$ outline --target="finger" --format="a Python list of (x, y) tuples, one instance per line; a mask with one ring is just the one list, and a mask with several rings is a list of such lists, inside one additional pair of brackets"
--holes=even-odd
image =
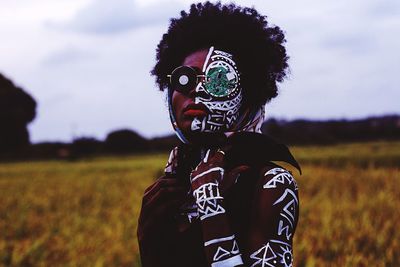
[(208, 149), (203, 159), (200, 163), (193, 171), (195, 173), (200, 173), (211, 167), (216, 166), (223, 166), (223, 164), (225, 152), (221, 150), (214, 150)]
[(170, 186), (166, 187), (156, 187), (145, 195), (143, 196), (142, 201), (142, 205), (146, 205), (147, 204), (151, 201), (155, 201), (156, 199), (161, 198), (161, 200), (170, 198), (172, 199), (181, 197), (181, 195), (188, 192), (190, 188), (179, 186)]
[(155, 209), (150, 213), (146, 214), (142, 214), (140, 218), (140, 224), (142, 229), (141, 232), (145, 233), (149, 231), (156, 230), (161, 230), (164, 225), (165, 220), (166, 220), (176, 215), (178, 212), (179, 207), (181, 204), (179, 201), (175, 200), (164, 204), (163, 206), (160, 206)]
[(164, 190), (162, 190), (158, 192), (148, 201), (142, 203), (141, 216), (145, 217), (150, 215), (153, 216), (153, 212), (154, 213), (159, 209), (168, 209), (170, 203), (177, 203), (181, 206), (187, 199), (187, 191), (185, 190), (177, 191), (179, 190), (170, 190), (170, 195), (165, 194)]
[(165, 188), (161, 188), (157, 191), (152, 194), (149, 194), (147, 198), (144, 198), (142, 203), (143, 207), (143, 208), (155, 206), (162, 205), (163, 202), (166, 202), (170, 200), (180, 199), (184, 202), (184, 199), (187, 195), (188, 190), (184, 187), (167, 187)]
[(154, 183), (147, 188), (145, 189), (144, 194), (145, 194), (153, 188), (160, 180), (165, 178), (166, 175), (164, 175), (162, 176), (157, 179), (156, 180)]
[(223, 150), (219, 149), (217, 149), (213, 154), (212, 158), (212, 162), (215, 164), (221, 165), (224, 161), (225, 156), (225, 152)]
[(203, 162), (206, 163), (208, 162), (211, 150), (209, 149), (208, 149), (204, 157)]
[(169, 214), (173, 211), (178, 211), (179, 207), (183, 206), (182, 205), (182, 200), (178, 199), (174, 199), (176, 200), (171, 200), (159, 206), (156, 210), (154, 215), (156, 216), (159, 215), (163, 215), (168, 214), (171, 216), (177, 215), (175, 214)]
[(172, 186), (175, 185), (180, 184), (178, 180), (174, 178), (165, 178), (161, 177), (154, 183), (150, 186), (144, 191), (144, 195), (146, 195), (151, 191), (160, 187), (168, 186)]
[(182, 204), (182, 200), (180, 199), (169, 199), (171, 200), (166, 200), (161, 203), (159, 203), (156, 205), (152, 205), (144, 207), (142, 209), (141, 215), (142, 219), (150, 216), (152, 218), (159, 213), (167, 213), (169, 212), (171, 208), (175, 207), (177, 208), (181, 206)]

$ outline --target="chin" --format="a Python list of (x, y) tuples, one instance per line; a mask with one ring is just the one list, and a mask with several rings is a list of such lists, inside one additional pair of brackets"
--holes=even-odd
[(192, 133), (191, 126), (192, 120), (190, 120), (186, 119), (182, 121), (178, 124), (180, 130), (182, 130), (180, 131), (186, 135), (184, 136), (190, 135)]

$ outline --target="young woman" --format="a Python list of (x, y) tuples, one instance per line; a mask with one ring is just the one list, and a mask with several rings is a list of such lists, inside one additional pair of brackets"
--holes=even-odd
[(157, 62), (152, 72), (161, 90), (166, 89), (171, 121), (175, 131), (182, 143), (171, 152), (163, 177), (156, 180), (144, 193), (138, 228), (138, 237), (143, 267), (168, 266), (293, 266), (292, 241), (298, 220), (299, 208), (298, 188), (296, 182), (289, 171), (271, 162), (283, 160), (301, 170), (285, 145), (276, 143), (261, 133), (260, 128), (264, 118), (264, 104), (277, 95), (277, 83), (282, 81), (286, 73), (288, 58), (283, 44), (285, 40), (282, 32), (277, 26), (269, 26), (265, 17), (252, 8), (242, 8), (233, 4), (224, 5), (207, 2), (193, 5), (188, 13), (182, 11), (180, 19), (172, 19), (168, 32), (164, 34), (157, 51)]

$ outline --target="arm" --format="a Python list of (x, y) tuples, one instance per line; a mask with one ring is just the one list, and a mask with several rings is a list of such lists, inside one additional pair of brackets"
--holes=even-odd
[(165, 171), (165, 175), (156, 180), (152, 185), (145, 190), (142, 202), (142, 207), (140, 213), (138, 224), (137, 234), (140, 252), (141, 261), (142, 267), (158, 267), (166, 265), (166, 260), (171, 259), (171, 251), (166, 248), (171, 248), (171, 244), (174, 239), (173, 235), (175, 228), (173, 225), (173, 215), (177, 213), (179, 206), (186, 200), (188, 188), (182, 184), (181, 180), (177, 179), (176, 174), (173, 173), (173, 168), (172, 155), (177, 152), (175, 148), (171, 153), (170, 159), (168, 161)]
[(211, 156), (209, 151), (205, 158), (191, 174), (191, 182), (193, 193), (197, 204), (202, 226), (205, 253), (210, 266), (286, 266), (292, 266), (292, 239), (298, 220), (298, 210), (299, 206), (296, 182), (289, 172), (281, 168), (270, 168), (262, 171), (254, 196), (251, 224), (247, 238), (244, 242), (238, 245), (235, 235), (231, 228), (228, 216), (225, 212), (223, 194), (229, 188), (236, 176), (234, 170), (226, 174), (223, 168), (223, 153), (218, 152)]
[(250, 228), (250, 233), (245, 245), (246, 251), (246, 258), (249, 266), (292, 266), (293, 262), (292, 244), (292, 240), (298, 220), (299, 210), (299, 205), (298, 190), (296, 182), (290, 173), (282, 168), (278, 167), (273, 167), (263, 171), (261, 175), (263, 176), (256, 187), (255, 198), (254, 197), (252, 216), (252, 224)]
[(166, 248), (170, 246), (163, 243), (170, 242), (172, 238), (168, 235), (172, 235), (175, 229), (172, 225), (173, 215), (177, 213), (178, 208), (184, 201), (187, 193), (186, 189), (178, 184), (176, 179), (166, 176), (161, 177), (145, 191), (142, 202), (142, 207), (140, 213), (138, 224), (137, 234), (140, 252), (141, 261), (142, 267), (157, 267), (164, 266), (166, 254), (168, 254)]
[(224, 207), (224, 202), (223, 193), (225, 188), (229, 186), (228, 183), (232, 181), (235, 175), (224, 175), (223, 162), (224, 153), (220, 150), (215, 153), (208, 151), (204, 159), (191, 174), (191, 183), (193, 195), (196, 201), (201, 222), (205, 252), (209, 265), (215, 267), (230, 266), (239, 266), (243, 264), (242, 256), (236, 240), (235, 235), (232, 230)]

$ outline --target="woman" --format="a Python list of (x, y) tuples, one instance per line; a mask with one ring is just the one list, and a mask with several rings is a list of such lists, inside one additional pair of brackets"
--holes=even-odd
[(283, 45), (285, 41), (282, 31), (276, 26), (270, 28), (265, 17), (250, 8), (242, 8), (233, 4), (224, 5), (207, 2), (192, 5), (189, 13), (182, 11), (180, 18), (171, 20), (170, 27), (158, 46), (156, 64), (152, 72), (161, 90), (166, 89), (171, 121), (175, 131), (182, 143), (171, 152), (163, 177), (156, 180), (144, 193), (138, 228), (138, 237), (143, 267), (156, 266), (292, 266), (292, 240), (298, 220), (299, 202), (296, 182), (289, 172), (271, 161), (285, 161), (300, 169), (297, 163), (285, 146), (278, 144), (261, 134), (260, 128), (264, 118), (264, 104), (277, 95), (277, 82), (284, 80), (288, 56)]

